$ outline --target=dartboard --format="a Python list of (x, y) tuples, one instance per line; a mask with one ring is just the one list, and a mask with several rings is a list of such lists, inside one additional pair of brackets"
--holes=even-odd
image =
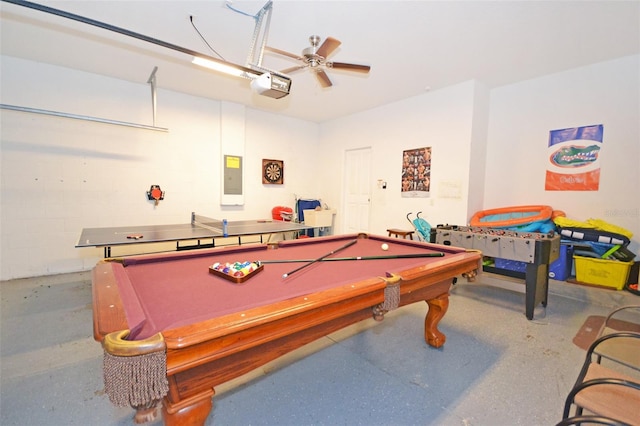
[(271, 183), (273, 184), (282, 183), (283, 173), (282, 167), (282, 163), (277, 161), (266, 161), (263, 165), (263, 183)]

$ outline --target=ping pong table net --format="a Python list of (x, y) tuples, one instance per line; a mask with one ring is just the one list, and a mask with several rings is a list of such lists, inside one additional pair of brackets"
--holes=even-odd
[(193, 213), (192, 212), (191, 225), (198, 226), (215, 232), (222, 233), (223, 227), (223, 221), (215, 219)]

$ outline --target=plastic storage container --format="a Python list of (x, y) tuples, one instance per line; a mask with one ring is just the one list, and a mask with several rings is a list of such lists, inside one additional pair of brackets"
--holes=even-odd
[(527, 263), (525, 262), (505, 259), (499, 258), (494, 259), (496, 269), (497, 268), (502, 269), (519, 272), (526, 273), (526, 267)]
[(578, 256), (574, 256), (576, 272), (576, 280), (583, 283), (600, 285), (614, 288), (618, 290), (623, 289), (628, 277), (633, 262), (625, 262), (586, 257)]
[[(573, 250), (572, 246), (560, 245), (559, 257), (549, 265), (549, 278), (561, 281), (566, 280), (571, 275), (573, 256)], [(502, 269), (519, 272), (526, 272), (526, 262), (496, 258), (494, 259), (495, 267)]]
[(551, 278), (560, 281), (564, 281), (571, 275), (573, 258), (573, 246), (561, 244), (560, 246), (559, 255), (558, 259), (551, 263), (549, 267), (549, 278)]

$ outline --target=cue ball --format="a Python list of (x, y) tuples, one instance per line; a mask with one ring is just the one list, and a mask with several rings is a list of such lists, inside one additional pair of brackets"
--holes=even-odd
[(389, 248), (388, 244), (384, 243), (381, 246), (382, 250), (385, 251), (389, 249)]

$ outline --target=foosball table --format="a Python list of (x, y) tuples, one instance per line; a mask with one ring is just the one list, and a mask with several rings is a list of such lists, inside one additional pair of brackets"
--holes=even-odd
[(517, 261), (526, 263), (524, 274), (494, 267), (482, 267), (485, 271), (525, 279), (525, 309), (527, 319), (532, 320), (534, 315), (534, 308), (540, 304), (546, 307), (548, 296), (549, 265), (559, 257), (560, 249), (560, 236), (554, 232), (549, 233), (521, 232), (502, 229), (479, 227), (444, 225), (438, 225), (435, 231), (435, 243), (480, 251), (484, 257)]

